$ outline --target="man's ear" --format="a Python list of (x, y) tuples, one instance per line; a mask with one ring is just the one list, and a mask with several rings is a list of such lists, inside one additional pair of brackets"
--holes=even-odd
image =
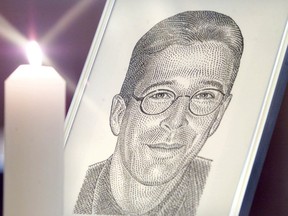
[(213, 135), (214, 133), (217, 129), (227, 108), (232, 98), (232, 94), (230, 94), (223, 103), (220, 107), (219, 112), (211, 128), (210, 129), (209, 136)]
[(110, 114), (110, 126), (113, 134), (116, 136), (119, 134), (122, 121), (125, 113), (126, 107), (126, 105), (124, 99), (118, 94), (113, 97), (113, 99)]

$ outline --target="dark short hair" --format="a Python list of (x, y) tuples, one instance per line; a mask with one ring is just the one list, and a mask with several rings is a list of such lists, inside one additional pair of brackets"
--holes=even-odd
[(136, 85), (143, 77), (149, 57), (156, 53), (161, 51), (172, 45), (180, 45), (189, 46), (195, 43), (213, 41), (225, 44), (232, 52), (234, 59), (233, 71), (230, 82), (229, 91), (231, 90), (238, 71), (243, 50), (243, 38), (239, 28), (232, 18), (223, 14), (212, 11), (187, 11), (175, 15), (164, 20), (158, 23), (154, 26), (143, 36), (140, 39), (135, 46), (131, 57), (129, 67), (121, 89), (120, 94), (124, 99), (126, 103), (128, 103), (134, 91)]

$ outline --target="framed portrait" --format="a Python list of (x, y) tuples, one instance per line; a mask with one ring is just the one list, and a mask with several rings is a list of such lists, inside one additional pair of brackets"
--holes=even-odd
[(64, 215), (234, 215), (247, 215), (263, 163), (286, 83), (288, 54), (285, 55), (288, 43), (287, 11), (288, 5), (286, 0), (267, 1), (253, 0), (246, 1), (172, 0), (107, 0), (106, 5), (81, 76), (73, 101), (66, 120), (65, 139), (65, 160)]

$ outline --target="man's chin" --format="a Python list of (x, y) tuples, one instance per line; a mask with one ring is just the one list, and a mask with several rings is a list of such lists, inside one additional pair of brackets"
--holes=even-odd
[(144, 173), (135, 173), (135, 172), (131, 174), (133, 177), (135, 179), (140, 183), (147, 186), (159, 186), (165, 184), (169, 182), (177, 176), (180, 172), (179, 168), (174, 168), (174, 169), (168, 166), (168, 167), (159, 168), (159, 167), (150, 168)]

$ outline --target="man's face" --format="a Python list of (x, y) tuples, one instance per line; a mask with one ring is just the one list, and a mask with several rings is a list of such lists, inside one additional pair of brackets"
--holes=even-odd
[[(112, 106), (111, 119), (116, 118), (118, 122), (118, 140), (116, 150), (120, 153), (122, 162), (127, 170), (135, 179), (144, 184), (151, 185), (158, 185), (167, 182), (173, 178), (193, 160), (201, 149), (209, 136), (213, 134), (219, 124), (231, 98), (229, 95), (228, 88), (233, 68), (233, 58), (231, 52), (225, 45), (215, 42), (207, 42), (203, 43), (199, 43), (189, 46), (182, 46), (174, 45), (152, 56), (148, 61), (145, 74), (136, 86), (134, 93), (136, 98), (141, 98), (143, 102), (132, 97), (126, 108), (123, 108), (122, 117), (119, 117), (119, 113), (116, 108)], [(155, 105), (151, 102), (143, 101), (145, 97), (163, 100), (173, 96), (175, 99), (168, 109), (162, 110), (163, 101)], [(221, 100), (219, 104), (209, 111), (206, 107), (209, 106), (209, 98), (216, 97), (214, 92), (219, 93)], [(194, 106), (198, 106), (197, 101), (199, 98), (207, 101), (202, 102), (203, 112), (201, 108), (195, 109)], [(196, 100), (196, 105), (189, 104)], [(195, 99), (191, 101), (191, 95)], [(191, 110), (197, 113), (192, 114)]]

